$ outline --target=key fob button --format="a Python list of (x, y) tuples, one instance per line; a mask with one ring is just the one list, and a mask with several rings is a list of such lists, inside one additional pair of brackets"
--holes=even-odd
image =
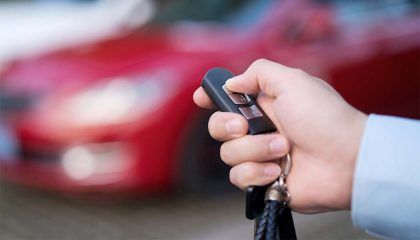
[(233, 102), (238, 105), (239, 104), (246, 104), (250, 102), (251, 100), (248, 96), (244, 94), (238, 93), (233, 92), (228, 89), (227, 89), (225, 85), (222, 86), (223, 89), (228, 95)]
[(233, 92), (228, 89), (227, 89), (226, 85), (223, 85), (222, 87), (225, 92), (229, 95), (234, 94), (234, 92)]
[(254, 105), (253, 105), (249, 107), (239, 107), (239, 109), (243, 115), (244, 115), (246, 119), (250, 119), (259, 117), (263, 117), (263, 115), (259, 109)]
[(250, 102), (252, 100), (249, 97), (243, 94), (233, 94), (229, 95), (229, 96), (234, 103), (237, 104), (246, 104)]

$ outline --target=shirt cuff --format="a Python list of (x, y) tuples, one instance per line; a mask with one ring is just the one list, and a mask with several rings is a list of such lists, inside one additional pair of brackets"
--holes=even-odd
[(394, 117), (376, 115), (372, 114), (368, 117), (361, 143), (355, 169), (352, 194), (352, 216), (353, 224), (371, 234), (385, 237), (403, 239), (414, 239), (420, 237), (420, 136), (420, 121), (411, 120)]

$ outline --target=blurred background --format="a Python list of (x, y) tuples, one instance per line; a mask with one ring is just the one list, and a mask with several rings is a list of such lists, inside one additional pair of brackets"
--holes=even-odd
[[(211, 112), (198, 109), (192, 102), (192, 93), (198, 87), (205, 72), (215, 66), (226, 67), (238, 75), (257, 58), (266, 58), (300, 68), (327, 81), (337, 89), (347, 101), (367, 113), (387, 114), (420, 119), (420, 6), (418, 0), (285, 0), (281, 1), (269, 0), (162, 0), (10, 1), (0, 0), (0, 239), (252, 239), (253, 223), (244, 217), (244, 194), (229, 184), (228, 169), (219, 159), (219, 143), (211, 139), (207, 131), (207, 121)], [(352, 227), (350, 215), (347, 211), (309, 216), (295, 214), (297, 233), (301, 239), (370, 239), (374, 238)]]

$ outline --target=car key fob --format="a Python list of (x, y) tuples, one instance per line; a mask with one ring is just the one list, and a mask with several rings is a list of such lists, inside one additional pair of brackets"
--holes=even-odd
[(249, 134), (253, 135), (271, 132), (275, 132), (276, 129), (273, 123), (258, 105), (254, 99), (247, 94), (232, 92), (225, 87), (225, 81), (235, 76), (229, 71), (222, 68), (213, 68), (206, 73), (202, 82), (202, 87), (211, 99), (220, 110), (226, 112), (233, 112), (241, 114), (248, 120), (249, 126)]
[[(233, 92), (227, 89), (225, 85), (226, 81), (234, 76), (230, 71), (222, 68), (213, 68), (206, 73), (202, 82), (202, 86), (205, 91), (213, 102), (221, 111), (238, 113), (242, 115), (247, 119), (249, 127), (248, 133), (252, 135), (267, 133), (276, 131), (274, 124), (272, 122), (252, 97), (246, 94)], [(266, 190), (268, 186), (251, 186), (247, 188), (246, 195), (246, 217), (252, 220), (261, 214), (264, 208), (264, 198)]]

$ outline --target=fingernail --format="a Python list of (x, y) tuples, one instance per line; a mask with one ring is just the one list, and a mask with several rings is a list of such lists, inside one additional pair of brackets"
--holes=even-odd
[(234, 80), (237, 79), (239, 75), (234, 77), (233, 77), (227, 80), (225, 84), (229, 87), (229, 85), (238, 80)]
[(281, 170), (280, 166), (276, 165), (269, 165), (264, 168), (264, 175), (269, 176), (279, 176), (281, 172)]
[(233, 81), (231, 80), (235, 77), (228, 79), (225, 84), (228, 85)]
[(282, 153), (284, 149), (285, 145), (283, 138), (277, 137), (272, 140), (271, 140), (269, 144), (269, 148), (272, 153)]
[(229, 120), (226, 124), (226, 129), (228, 133), (233, 133), (231, 134), (240, 133), (242, 132), (242, 124), (240, 120), (238, 119), (231, 119), (233, 120)]

